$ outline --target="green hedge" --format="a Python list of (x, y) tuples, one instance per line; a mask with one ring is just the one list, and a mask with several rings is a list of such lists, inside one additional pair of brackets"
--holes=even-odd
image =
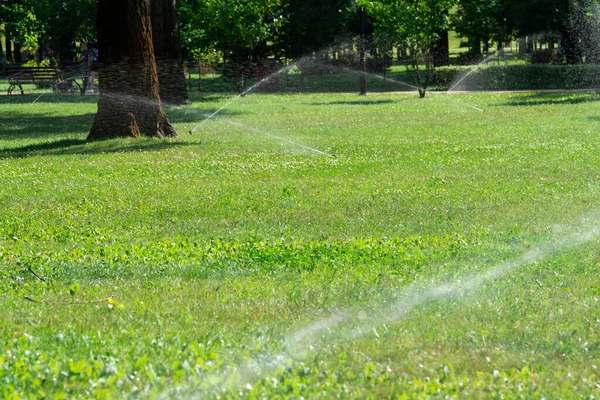
[(441, 67), (436, 70), (435, 75), (438, 86), (450, 88), (464, 78), (453, 90), (526, 90), (549, 89), (593, 89), (600, 88), (600, 65), (593, 64), (579, 65), (511, 65), (507, 66), (491, 65), (476, 67)]

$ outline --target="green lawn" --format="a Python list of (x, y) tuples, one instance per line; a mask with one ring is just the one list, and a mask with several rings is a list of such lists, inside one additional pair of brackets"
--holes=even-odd
[(224, 397), (384, 398), (467, 397), (518, 398), (590, 398), (600, 396), (600, 243), (597, 237), (600, 178), (600, 94), (431, 94), (421, 101), (416, 95), (373, 95), (366, 97), (344, 94), (250, 95), (236, 99), (209, 121), (202, 120), (234, 98), (226, 95), (195, 96), (193, 105), (166, 111), (182, 137), (171, 140), (111, 140), (86, 144), (85, 136), (93, 121), (97, 97), (44, 95), (0, 96), (0, 316), (0, 392), (3, 398)]

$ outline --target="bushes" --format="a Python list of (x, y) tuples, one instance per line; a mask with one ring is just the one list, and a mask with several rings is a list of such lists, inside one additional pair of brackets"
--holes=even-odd
[(459, 90), (528, 90), (551, 89), (587, 89), (600, 88), (600, 65), (593, 64), (579, 65), (555, 65), (534, 64), (530, 65), (521, 65), (499, 66), (495, 65), (474, 67), (459, 67), (455, 66), (438, 68), (435, 72), (436, 81), (438, 85), (449, 88), (468, 74), (470, 74), (454, 89)]

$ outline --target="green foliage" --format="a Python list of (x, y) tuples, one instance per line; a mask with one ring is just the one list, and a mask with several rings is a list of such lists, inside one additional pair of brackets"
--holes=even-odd
[(492, 39), (497, 42), (501, 42), (512, 36), (512, 28), (507, 25), (507, 21), (503, 20), (503, 12), (506, 2), (498, 0), (459, 0), (456, 12), (451, 15), (452, 25), (456, 32), (466, 38), (470, 38), (469, 42), (470, 50), (478, 55), (481, 51), (480, 46), (481, 41), (487, 42)]
[(47, 67), (52, 65), (52, 64), (51, 60), (47, 59), (43, 60), (39, 62), (36, 60), (35, 59), (31, 59), (23, 64), (24, 67)]
[(402, 0), (394, 1), (370, 1), (358, 2), (375, 20), (376, 29), (388, 36), (395, 38), (397, 43), (402, 43), (422, 54), (429, 54), (440, 31), (448, 27), (448, 13), (454, 4), (453, 0), (440, 1), (424, 0), (412, 1)]
[(76, 40), (93, 40), (95, 36), (95, 24), (97, 0), (63, 0), (59, 1), (43, 0), (22, 0), (2, 5), (5, 18), (5, 30), (10, 32), (13, 40), (22, 45), (23, 49), (35, 53), (41, 44), (47, 44), (61, 59), (72, 60), (76, 54)]
[(569, 16), (572, 6), (578, 7), (577, 1), (567, 0), (536, 0), (524, 2), (522, 1), (513, 0), (502, 3), (503, 8), (497, 16), (506, 18), (509, 26), (513, 27), (522, 35), (537, 34), (543, 32), (559, 32), (568, 26)]
[(432, 52), (442, 30), (448, 29), (449, 24), (448, 17), (450, 9), (456, 4), (456, 0), (418, 0), (370, 1), (366, 0), (359, 2), (375, 20), (375, 26), (380, 36), (390, 38), (393, 42), (407, 46), (411, 49), (412, 64), (416, 74), (420, 91), (423, 96), (428, 86), (433, 66)]
[(309, 0), (288, 0), (286, 6), (287, 17), (285, 26), (282, 30), (283, 41), (280, 45), (288, 57), (293, 59), (319, 52), (330, 46), (334, 46), (341, 41), (347, 40), (349, 35), (358, 35), (360, 31), (356, 2), (352, 0), (335, 0), (331, 1)]
[(225, 58), (240, 62), (245, 61), (261, 53), (267, 53), (267, 41), (276, 42), (279, 30), (283, 25), (284, 19), (281, 0), (183, 0), (180, 5), (179, 14), (181, 19), (182, 43), (189, 53), (196, 55), (215, 52), (222, 53)]
[(12, 40), (21, 45), (24, 50), (35, 52), (40, 44), (37, 39), (45, 33), (46, 26), (40, 17), (41, 10), (46, 3), (35, 0), (21, 0), (23, 1), (13, 2), (9, 5), (2, 3), (0, 7), (2, 7), (2, 14), (5, 15), (5, 30), (11, 32)]
[(96, 35), (96, 16), (97, 0), (62, 0), (60, 1), (50, 1), (46, 10), (46, 34), (42, 37), (48, 45), (59, 55), (61, 60), (73, 61), (77, 56), (76, 41), (94, 42)]

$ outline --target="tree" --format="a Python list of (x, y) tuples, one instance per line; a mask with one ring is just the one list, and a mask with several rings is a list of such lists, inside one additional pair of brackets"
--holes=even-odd
[(182, 35), (185, 39), (183, 43), (189, 52), (203, 53), (215, 50), (222, 54), (223, 58), (236, 64), (241, 64), (248, 61), (255, 61), (268, 55), (269, 51), (275, 48), (274, 43), (279, 42), (280, 30), (283, 24), (283, 6), (281, 0), (183, 0), (180, 15), (182, 19)]
[(64, 62), (69, 62), (75, 59), (78, 51), (76, 42), (80, 41), (91, 42), (95, 41), (96, 37), (95, 27), (96, 23), (97, 7), (98, 0), (52, 0), (45, 2), (37, 0), (40, 8), (38, 12), (39, 17), (44, 25), (44, 33), (41, 38), (54, 52), (55, 56)]
[[(36, 0), (9, 0), (2, 6), (5, 17), (5, 30), (7, 58), (16, 62), (21, 62), (21, 50), (36, 51), (39, 45), (39, 38), (44, 34), (44, 26), (38, 15), (39, 5)], [(11, 41), (14, 43), (13, 56), (11, 56)]]
[(569, 0), (569, 12), (561, 28), (562, 49), (568, 64), (574, 64), (581, 63), (585, 57), (585, 63), (600, 63), (600, 15), (598, 14), (600, 3), (596, 0)]
[(173, 136), (177, 135), (164, 113), (159, 95), (158, 78), (153, 48), (150, 15), (150, 0), (99, 0), (98, 6), (97, 25), (98, 35), (100, 95), (97, 114), (87, 140), (115, 137), (137, 137), (141, 135), (160, 137)]
[[(0, 17), (0, 23), (5, 20), (5, 32), (7, 42), (14, 41), (16, 50), (19, 46), (33, 53), (42, 45), (48, 45), (60, 59), (71, 61), (76, 57), (76, 41), (82, 40), (87, 41), (95, 39), (95, 21), (97, 0), (9, 0), (0, 2), (0, 6), (3, 4)], [(12, 48), (8, 42), (7, 49)]]
[(414, 71), (417, 79), (419, 95), (421, 98), (425, 97), (426, 91), (433, 74), (434, 63), (433, 56), (433, 51), (440, 37), (440, 33), (447, 29), (449, 22), (449, 10), (455, 5), (456, 0), (362, 0), (358, 2), (375, 18), (375, 26), (379, 33), (393, 37), (399, 43), (405, 44), (410, 48)]
[(179, 105), (190, 103), (188, 96), (179, 34), (177, 12), (176, 0), (151, 0), (151, 11), (152, 33), (153, 43), (158, 75), (160, 96), (161, 100), (166, 103)]
[(503, 15), (506, 7), (506, 1), (500, 0), (460, 0), (456, 9), (456, 12), (452, 14), (451, 19), (454, 30), (461, 36), (468, 38), (469, 51), (476, 55), (481, 55), (481, 42), (487, 43), (490, 39), (501, 43), (511, 33), (512, 29), (510, 24)]
[[(338, 39), (350, 33), (350, 23), (354, 22), (351, 16), (358, 15), (354, 0), (287, 0), (286, 8), (287, 16), (286, 23), (282, 30), (283, 42), (282, 46), (287, 56), (294, 59), (314, 52), (318, 52), (335, 43)], [(359, 21), (356, 21), (356, 33), (360, 33)]]

